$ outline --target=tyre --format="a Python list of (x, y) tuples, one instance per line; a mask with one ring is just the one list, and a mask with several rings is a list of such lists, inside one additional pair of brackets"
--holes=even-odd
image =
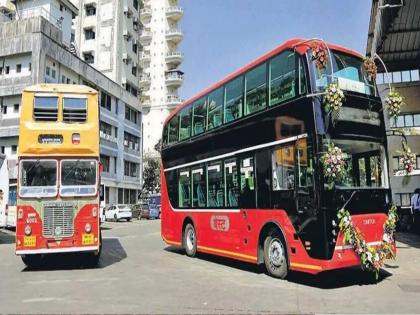
[(185, 228), (184, 230), (183, 237), (183, 246), (187, 256), (192, 257), (196, 256), (197, 250), (197, 241), (196, 232), (194, 226), (190, 223), (188, 223)]
[(97, 267), (98, 263), (99, 265), (99, 260), (101, 255), (102, 249), (102, 233), (100, 230), (99, 239), (99, 248), (98, 252), (93, 252), (87, 253), (85, 258), (85, 262), (88, 267)]
[(127, 218), (127, 222), (130, 222), (131, 220), (131, 218)]
[(264, 263), (267, 271), (270, 276), (277, 278), (284, 279), (287, 275), (288, 271), (287, 250), (281, 234), (278, 230), (271, 230), (267, 235), (264, 241)]
[(114, 221), (117, 222), (118, 222), (118, 219), (117, 214), (114, 214)]
[(35, 254), (31, 255), (27, 255), (21, 256), (21, 258), (24, 264), (29, 268), (40, 268), (42, 265), (42, 256), (38, 254)]

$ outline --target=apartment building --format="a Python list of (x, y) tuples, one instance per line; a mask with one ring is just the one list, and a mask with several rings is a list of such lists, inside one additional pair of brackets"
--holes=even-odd
[(184, 73), (180, 69), (183, 59), (183, 54), (179, 50), (179, 45), (183, 38), (183, 33), (178, 26), (183, 15), (183, 10), (178, 4), (178, 0), (143, 0), (140, 12), (141, 31), (139, 40), (142, 46), (142, 50), (139, 56), (139, 63), (141, 71), (140, 81), (141, 97), (141, 102), (143, 106), (144, 120), (144, 153), (156, 154), (154, 147), (161, 138), (163, 123), (170, 111), (183, 102), (178, 93), (178, 89), (182, 86)]
[(17, 166), (16, 155), (18, 148), (20, 101), (22, 89), (33, 84), (47, 83), (86, 84), (100, 91), (100, 117), (101, 161), (104, 167), (102, 179), (107, 203), (136, 203), (141, 185), (142, 171), (142, 114), (138, 99), (119, 84), (93, 67), (85, 60), (76, 55), (72, 43), (71, 19), (78, 14), (78, 8), (66, 0), (19, 1), (16, 8), (10, 1), (0, 0), (0, 152), (5, 153), (9, 160), (9, 171), (12, 195), (16, 188)]
[[(392, 119), (385, 119), (386, 128), (388, 132), (388, 154), (390, 181), (394, 202), (399, 206), (409, 206), (411, 196), (415, 189), (420, 187), (420, 63), (420, 30), (417, 23), (420, 17), (420, 12), (417, 8), (418, 0), (406, 0), (402, 2), (398, 1), (389, 6), (389, 1), (381, 0), (373, 0), (368, 37), (367, 54), (372, 55), (376, 54), (383, 60), (386, 70), (378, 59), (378, 69), (377, 82), (380, 95), (383, 101), (388, 94), (390, 86), (398, 91), (404, 99), (405, 104), (396, 120)], [(412, 173), (406, 176), (399, 159), (402, 151), (402, 140), (401, 133), (405, 134), (408, 145), (416, 155), (416, 165)]]

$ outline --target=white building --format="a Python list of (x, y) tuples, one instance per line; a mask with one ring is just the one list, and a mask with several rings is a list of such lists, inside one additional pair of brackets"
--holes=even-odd
[(179, 22), (183, 15), (183, 9), (179, 7), (177, 0), (144, 0), (142, 9), (140, 11), (140, 21), (142, 25), (142, 31), (139, 39), (143, 48), (140, 54), (139, 64), (141, 69), (140, 85), (141, 91), (141, 102), (143, 106), (144, 120), (144, 153), (155, 153), (154, 147), (161, 138), (163, 123), (170, 111), (182, 102), (177, 92), (183, 82), (183, 72), (179, 70), (183, 59), (183, 54), (178, 50), (178, 46), (183, 38), (183, 34), (178, 26)]
[(44, 0), (40, 1), (20, 0), (16, 9), (10, 1), (0, 0), (0, 153), (5, 153), (9, 159), (11, 194), (15, 193), (17, 172), (16, 162), (18, 147), (20, 102), (22, 89), (33, 84), (44, 83), (84, 84), (91, 86), (100, 92), (100, 117), (101, 161), (104, 167), (102, 182), (105, 186), (106, 203), (135, 203), (141, 186), (142, 170), (142, 114), (138, 99), (115, 82), (94, 68), (84, 60), (75, 55), (71, 42), (71, 17), (78, 14), (78, 8), (66, 0)]

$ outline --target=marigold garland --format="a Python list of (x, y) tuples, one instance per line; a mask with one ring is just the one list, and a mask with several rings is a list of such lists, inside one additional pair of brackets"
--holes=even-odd
[(396, 119), (400, 113), (401, 111), (401, 107), (405, 105), (402, 97), (395, 89), (391, 89), (388, 95), (384, 100), (390, 117), (394, 119)]
[(389, 210), (387, 219), (384, 225), (384, 232), (380, 246), (374, 247), (368, 245), (359, 229), (353, 223), (349, 212), (343, 208), (338, 211), (337, 217), (339, 220), (339, 228), (343, 235), (343, 243), (352, 245), (353, 249), (360, 259), (362, 267), (375, 272), (377, 279), (378, 277), (380, 268), (384, 266), (384, 259), (395, 258), (395, 254), (393, 250), (394, 236), (397, 218), (397, 209), (394, 204)]
[(345, 99), (344, 93), (338, 85), (337, 83), (332, 83), (327, 86), (327, 87), (325, 91), (324, 101), (325, 105), (325, 109), (326, 113), (331, 115), (331, 117), (333, 125), (334, 125), (339, 118), (342, 106), (343, 106), (343, 102)]
[(334, 186), (335, 183), (341, 181), (346, 175), (345, 163), (344, 154), (341, 149), (337, 147), (334, 143), (329, 143), (327, 146), (327, 151), (321, 156), (320, 160), (322, 164), (324, 176), (330, 189)]
[(328, 52), (326, 46), (321, 43), (316, 43), (316, 44), (312, 46), (312, 59), (315, 63), (318, 69), (321, 70), (325, 69), (327, 65), (328, 59)]
[(376, 81), (377, 71), (377, 67), (375, 63), (374, 58), (366, 57), (365, 56), (363, 65), (367, 72), (369, 81), (371, 82), (375, 82)]

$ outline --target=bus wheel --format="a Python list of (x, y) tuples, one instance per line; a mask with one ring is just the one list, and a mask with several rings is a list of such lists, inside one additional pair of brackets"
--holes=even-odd
[(29, 268), (40, 268), (42, 265), (42, 256), (39, 254), (35, 254), (31, 255), (27, 255), (21, 256), (21, 258), (24, 264)]
[(183, 237), (183, 246), (187, 256), (191, 257), (195, 256), (197, 251), (196, 232), (194, 226), (190, 223), (188, 223), (185, 228), (184, 230)]
[(269, 232), (265, 239), (264, 244), (264, 260), (265, 266), (269, 275), (277, 278), (284, 279), (287, 275), (288, 271), (288, 267), (286, 249), (281, 235), (278, 231), (272, 230), (274, 231)]

